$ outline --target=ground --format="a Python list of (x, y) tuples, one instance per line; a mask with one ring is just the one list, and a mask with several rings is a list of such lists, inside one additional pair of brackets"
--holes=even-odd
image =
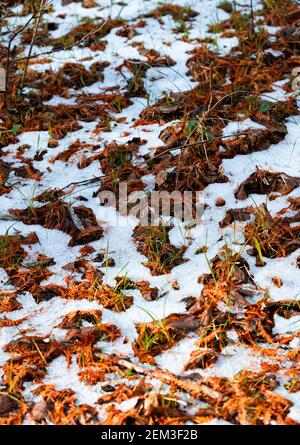
[[(300, 242), (300, 117), (299, 113), (300, 11), (296, 1), (282, 0), (225, 2), (214, 0), (161, 1), (151, 0), (118, 1), (76, 0), (7, 2), (2, 12), (0, 135), (0, 424), (300, 424), (300, 303), (299, 288)], [(128, 195), (150, 197), (152, 192), (192, 192), (200, 204), (200, 219), (184, 220), (176, 218), (173, 201), (168, 215), (161, 215), (160, 224), (141, 224), (138, 218), (119, 211), (124, 201), (119, 192), (119, 184), (126, 184)], [(99, 193), (116, 196), (114, 205), (100, 205)], [(125, 208), (129, 211), (135, 202), (127, 202)]]

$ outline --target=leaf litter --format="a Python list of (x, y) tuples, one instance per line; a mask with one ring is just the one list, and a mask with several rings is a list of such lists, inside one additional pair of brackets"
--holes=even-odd
[[(177, 2), (145, 2), (141, 11), (137, 2), (114, 2), (110, 8), (100, 6), (98, 1), (54, 2), (42, 15), (36, 31), (32, 58), (30, 52), (32, 29), (26, 28), (16, 40), (10, 56), (18, 60), (9, 67), (7, 93), (1, 95), (0, 129), (1, 141), (0, 180), (1, 209), (0, 222), (0, 345), (1, 349), (0, 424), (199, 424), (225, 422), (233, 424), (299, 424), (299, 279), (300, 219), (299, 186), (300, 139), (299, 100), (292, 87), (292, 70), (299, 65), (299, 8), (294, 1), (255, 2), (252, 16), (248, 3), (192, 1), (189, 8)], [(129, 223), (115, 227), (112, 222), (118, 211), (111, 207), (106, 214), (97, 202), (98, 191), (116, 191), (118, 183), (126, 181), (129, 192), (154, 191), (202, 191), (204, 202), (204, 218), (199, 225), (182, 227), (175, 220), (171, 226), (144, 227)], [(20, 6), (6, 2), (11, 14), (1, 19), (4, 30), (1, 51), (5, 62), (12, 21), (22, 26), (34, 11), (29, 1)], [(26, 55), (30, 56), (24, 87), (21, 80)]]

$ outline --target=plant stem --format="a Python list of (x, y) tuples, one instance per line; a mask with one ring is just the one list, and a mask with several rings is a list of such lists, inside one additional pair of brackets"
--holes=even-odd
[(40, 3), (35, 22), (35, 24), (31, 40), (28, 54), (26, 59), (25, 66), (23, 71), (21, 80), (20, 85), (20, 90), (24, 89), (23, 88), (24, 83), (26, 75), (28, 68), (29, 62), (32, 52), (34, 42), (38, 29), (42, 13), (45, 3), (46, 0), (41, 0)]

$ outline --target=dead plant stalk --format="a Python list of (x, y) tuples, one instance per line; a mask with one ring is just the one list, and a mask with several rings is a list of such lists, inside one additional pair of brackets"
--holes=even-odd
[(20, 90), (22, 91), (24, 84), (25, 79), (28, 68), (30, 57), (31, 56), (34, 43), (35, 39), (38, 29), (42, 14), (43, 11), (46, 4), (46, 0), (41, 0), (39, 6), (36, 16), (34, 28), (32, 36), (28, 53), (25, 63), (25, 66), (22, 75), (20, 83)]

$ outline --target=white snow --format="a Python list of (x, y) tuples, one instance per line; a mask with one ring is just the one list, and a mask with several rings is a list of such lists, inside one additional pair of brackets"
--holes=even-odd
[[(230, 227), (221, 230), (219, 224), (228, 209), (266, 203), (267, 196), (254, 194), (242, 201), (237, 201), (234, 193), (239, 184), (252, 174), (257, 167), (272, 171), (280, 171), (293, 176), (300, 176), (300, 116), (290, 116), (286, 122), (288, 132), (284, 140), (266, 150), (222, 160), (222, 168), (230, 182), (210, 184), (200, 196), (206, 206), (203, 223), (191, 228), (189, 240), (185, 239), (185, 227), (175, 227), (170, 232), (171, 242), (178, 247), (184, 243), (187, 247), (184, 257), (188, 261), (176, 267), (167, 275), (153, 276), (144, 264), (147, 259), (137, 251), (131, 236), (137, 221), (122, 216), (113, 208), (99, 208), (98, 198), (93, 197), (93, 192), (100, 184), (74, 187), (65, 201), (73, 204), (80, 194), (88, 201), (82, 203), (93, 209), (104, 228), (104, 237), (90, 244), (99, 252), (108, 252), (109, 257), (115, 259), (115, 267), (101, 268), (107, 284), (114, 285), (116, 275), (126, 275), (134, 281), (147, 280), (151, 287), (159, 287), (160, 299), (147, 302), (137, 289), (129, 292), (134, 298), (134, 304), (124, 312), (118, 313), (86, 300), (67, 300), (57, 297), (38, 305), (28, 292), (18, 296), (22, 309), (4, 315), (13, 320), (29, 316), (20, 326), (0, 328), (0, 366), (11, 357), (2, 350), (8, 343), (18, 337), (20, 330), (30, 329), (31, 335), (48, 335), (61, 339), (66, 334), (66, 330), (55, 328), (68, 313), (77, 310), (101, 309), (103, 323), (113, 323), (121, 330), (121, 337), (112, 343), (100, 342), (102, 351), (134, 359), (131, 343), (137, 338), (136, 324), (164, 318), (170, 314), (185, 311), (184, 297), (201, 295), (202, 285), (198, 281), (199, 276), (210, 271), (204, 254), (194, 254), (204, 244), (208, 247), (207, 258), (212, 259), (227, 241), (233, 249), (239, 250), (244, 241), (241, 232)], [(115, 28), (106, 36), (107, 46), (103, 51), (80, 47), (59, 51), (50, 56), (51, 62), (41, 63), (46, 56), (40, 55), (30, 68), (42, 73), (48, 69), (57, 70), (67, 62), (90, 58), (81, 62), (87, 68), (96, 61), (106, 61), (111, 63), (104, 71), (104, 80), (83, 88), (80, 93), (100, 93), (111, 87), (125, 88), (126, 80), (115, 68), (127, 59), (146, 60), (131, 43), (142, 42), (147, 49), (154, 49), (174, 60), (176, 64), (171, 67), (152, 68), (148, 70), (145, 83), (148, 98), (132, 98), (132, 104), (121, 112), (112, 114), (115, 119), (126, 118), (122, 121), (112, 121), (112, 131), (96, 135), (94, 131), (99, 119), (92, 122), (79, 122), (81, 129), (67, 134), (55, 148), (48, 149), (42, 161), (33, 161), (33, 166), (43, 173), (41, 182), (10, 175), (8, 184), (16, 184), (8, 194), (1, 196), (1, 215), (7, 216), (9, 210), (26, 208), (36, 195), (50, 188), (62, 188), (74, 181), (80, 181), (102, 175), (99, 161), (95, 161), (82, 170), (77, 165), (81, 155), (90, 155), (89, 149), (82, 149), (65, 163), (61, 161), (50, 162), (59, 154), (63, 152), (76, 140), (94, 146), (101, 146), (92, 153), (100, 153), (106, 144), (115, 141), (121, 144), (137, 136), (147, 141), (140, 149), (140, 155), (151, 154), (154, 148), (163, 144), (159, 137), (162, 130), (175, 123), (133, 126), (144, 108), (166, 93), (183, 91), (193, 88), (196, 84), (187, 74), (186, 62), (197, 42), (192, 40), (212, 36), (206, 31), (210, 24), (228, 18), (228, 14), (217, 8), (218, 0), (190, 0), (187, 4), (200, 14), (192, 20), (188, 33), (191, 41), (187, 43), (171, 31), (178, 25), (170, 16), (164, 16), (160, 25), (154, 18), (145, 18), (146, 26), (137, 29), (138, 34), (131, 39), (119, 36)], [(40, 284), (52, 283), (64, 285), (68, 272), (61, 267), (77, 259), (81, 246), (69, 247), (70, 236), (57, 230), (49, 230), (37, 225), (26, 225), (20, 222), (0, 220), (0, 234), (21, 232), (23, 236), (35, 231), (40, 243), (24, 248), (31, 259), (40, 252), (56, 261), (49, 269), (54, 274)], [(140, 15), (150, 11), (163, 2), (137, 0), (123, 1), (122, 5), (106, 0), (94, 8), (85, 8), (77, 2), (62, 7), (61, 1), (52, 1), (54, 12), (47, 18), (59, 26), (52, 33), (53, 39), (64, 35), (85, 18), (121, 17), (132, 21)], [(265, 268), (256, 267), (254, 258), (243, 252), (256, 283), (269, 292), (272, 301), (299, 299), (299, 270), (296, 265), (299, 249), (285, 258), (268, 259)], [(44, 383), (55, 384), (57, 389), (70, 388), (75, 391), (78, 403), (94, 404), (103, 393), (100, 383), (89, 387), (78, 378), (79, 368), (74, 357), (69, 368), (64, 357), (60, 356), (48, 365)], [(237, 343), (224, 349), (213, 366), (205, 370), (196, 370), (203, 376), (232, 377), (243, 369), (260, 370), (261, 357)], [(196, 349), (197, 334), (190, 334), (170, 349), (155, 357), (158, 368), (181, 374), (192, 351)], [(5, 147), (2, 159), (17, 166), (24, 164), (15, 158), (16, 151), (21, 145), (29, 144), (23, 155), (31, 160), (38, 151), (47, 147), (49, 136), (47, 131), (21, 133), (18, 143)], [(237, 133), (266, 128), (250, 119), (237, 116), (237, 120), (228, 123), (223, 130), (223, 137), (230, 138)], [(288, 319), (275, 315), (273, 333), (278, 335), (296, 333), (300, 328), (300, 315)], [(271, 92), (266, 91), (260, 98), (269, 102), (286, 101), (285, 80), (275, 83)], [(213, 50), (225, 55), (238, 45), (237, 37), (223, 38), (216, 34)], [(284, 390), (284, 396), (293, 402), (290, 417), (300, 422), (300, 393), (291, 394)], [(75, 104), (79, 92), (71, 89), (71, 97), (65, 98), (55, 95), (44, 105)], [(267, 203), (272, 215), (287, 206), (287, 195)], [(6, 272), (0, 268), (1, 290), (12, 290)], [(8, 25), (24, 24), (29, 17), (9, 17)], [(117, 406), (124, 411), (136, 405), (136, 397)], [(142, 178), (150, 191), (154, 186), (154, 176), (148, 175)], [(284, 285), (277, 289), (272, 282), (273, 275), (281, 277)], [(225, 207), (217, 207), (213, 204), (219, 196), (226, 200)], [(220, 420), (213, 420), (205, 424), (229, 424)], [(267, 50), (275, 57), (280, 57), (281, 51)], [(267, 26), (268, 33), (274, 34), (278, 28)], [(128, 80), (133, 75), (125, 69), (123, 73)], [(34, 51), (45, 52), (47, 48), (34, 47)], [(298, 188), (288, 196), (300, 196)], [(179, 291), (171, 286), (176, 279)], [(30, 384), (27, 398), (32, 397)], [(171, 3), (182, 5), (182, 1), (177, 0)], [(20, 13), (21, 4), (14, 10)], [(234, 331), (230, 338), (237, 340)], [(254, 2), (255, 7), (259, 8), (259, 2)], [(59, 14), (66, 14), (64, 20)]]

